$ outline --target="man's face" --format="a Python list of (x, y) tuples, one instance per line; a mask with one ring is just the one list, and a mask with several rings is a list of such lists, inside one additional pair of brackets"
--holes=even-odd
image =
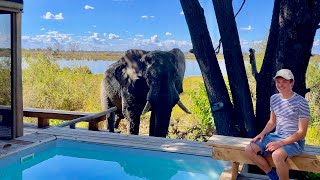
[(294, 82), (293, 80), (288, 80), (281, 77), (277, 77), (275, 80), (277, 90), (281, 93), (287, 93), (292, 91), (292, 87)]

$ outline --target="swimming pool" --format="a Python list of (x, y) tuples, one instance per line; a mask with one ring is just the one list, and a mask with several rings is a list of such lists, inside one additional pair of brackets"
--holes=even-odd
[(168, 179), (182, 179), (186, 180), (191, 179), (218, 179), (224, 168), (226, 162), (212, 160), (211, 158), (199, 156), (175, 153), (155, 151), (122, 147), (97, 144), (72, 140), (58, 139), (27, 150), (22, 151), (17, 154), (2, 158), (0, 161), (0, 179), (21, 179), (25, 180), (32, 179), (57, 179), (61, 180), (68, 179), (145, 179), (157, 180)]

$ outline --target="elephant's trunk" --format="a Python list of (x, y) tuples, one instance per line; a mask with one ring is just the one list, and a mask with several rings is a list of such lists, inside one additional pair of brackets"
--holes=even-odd
[(171, 111), (167, 111), (165, 110), (163, 111), (157, 111), (155, 115), (155, 121), (154, 132), (153, 136), (160, 137), (165, 137), (167, 136), (170, 120), (171, 115)]

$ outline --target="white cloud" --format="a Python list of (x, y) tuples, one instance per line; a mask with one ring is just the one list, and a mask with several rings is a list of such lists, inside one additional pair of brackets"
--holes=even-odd
[(142, 34), (137, 34), (134, 36), (139, 37), (144, 37), (144, 35)]
[[(109, 34), (105, 33), (89, 32), (85, 32), (86, 35), (82, 36), (77, 36), (70, 34), (64, 34), (57, 31), (49, 31), (45, 33), (33, 36), (22, 36), (22, 44), (23, 48), (43, 48), (54, 47), (54, 44), (57, 43), (61, 44), (64, 50), (68, 50), (69, 44), (73, 42), (81, 42), (79, 46), (79, 50), (107, 51), (124, 51), (128, 49), (138, 49), (153, 50), (157, 49), (162, 50), (170, 50), (173, 48), (179, 48), (184, 51), (188, 51), (193, 47), (190, 41), (165, 40), (161, 40), (158, 35), (154, 35), (148, 38), (142, 38), (146, 35), (140, 34), (136, 34), (131, 38), (126, 39), (122, 39), (119, 35), (111, 33)], [(110, 39), (118, 39), (115, 41), (111, 41)]]
[(91, 10), (96, 9), (94, 7), (87, 5), (85, 5), (84, 8), (86, 10)]
[(120, 37), (121, 36), (111, 33), (108, 35), (108, 38), (111, 40), (115, 39), (119, 39)]
[(30, 36), (22, 36), (22, 40), (26, 40), (30, 39)]
[(247, 27), (240, 27), (240, 30), (244, 30), (249, 31), (255, 29), (250, 25)]
[(60, 13), (55, 15), (50, 12), (46, 12), (46, 14), (42, 16), (44, 19), (49, 19), (47, 20), (51, 19), (60, 20), (64, 19), (63, 14), (64, 13)]
[(165, 35), (168, 36), (172, 36), (173, 34), (169, 32), (166, 32)]
[(152, 35), (154, 36), (150, 36), (152, 37), (150, 38), (152, 43), (155, 43), (159, 41), (158, 39), (158, 35)]
[(318, 39), (314, 41), (313, 46), (320, 46), (320, 39)]
[(148, 19), (155, 18), (155, 16), (152, 16), (144, 15), (140, 17), (143, 19)]
[(92, 25), (93, 29), (94, 28), (98, 27), (96, 25)]
[(43, 31), (46, 29), (44, 28), (39, 29), (42, 31)]
[(184, 12), (182, 11), (181, 10), (180, 15), (184, 15)]

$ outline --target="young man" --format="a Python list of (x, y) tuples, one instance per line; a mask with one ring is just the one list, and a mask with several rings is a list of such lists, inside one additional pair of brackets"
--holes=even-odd
[[(303, 97), (292, 91), (292, 88), (294, 84), (294, 77), (292, 73), (289, 69), (281, 69), (276, 74), (274, 78), (277, 90), (280, 92), (270, 97), (270, 118), (262, 132), (252, 139), (252, 142), (246, 147), (245, 151), (248, 157), (261, 169), (266, 173), (271, 180), (276, 180), (280, 178), (282, 180), (289, 180), (289, 170), (285, 160), (288, 158), (300, 154), (304, 148), (304, 140), (307, 130), (310, 117), (310, 109), (307, 100)], [(276, 167), (276, 172), (273, 170), (264, 157), (271, 152), (273, 161)], [(274, 133), (270, 132), (275, 128), (276, 128)]]

